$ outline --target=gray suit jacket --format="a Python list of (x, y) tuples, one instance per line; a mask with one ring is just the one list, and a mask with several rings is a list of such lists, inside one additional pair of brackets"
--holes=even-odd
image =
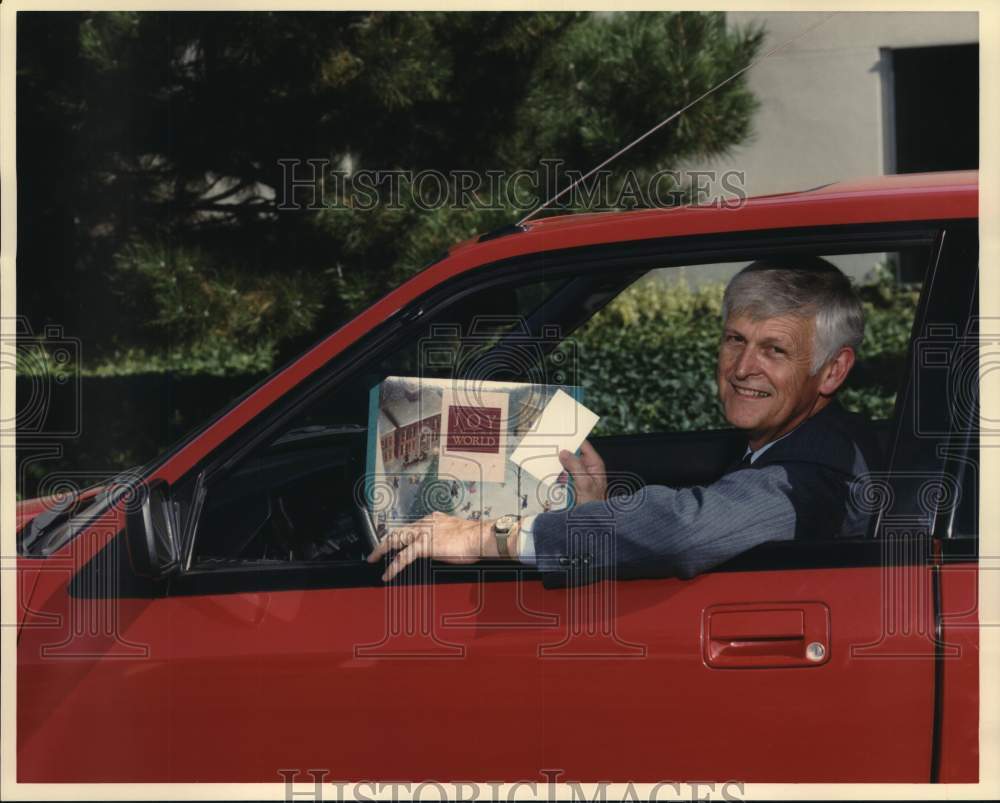
[(859, 490), (866, 472), (877, 469), (881, 461), (875, 440), (864, 419), (833, 402), (772, 446), (750, 466), (735, 465), (711, 485), (687, 488), (647, 486), (634, 493), (537, 516), (533, 527), (537, 568), (543, 572), (581, 571), (592, 579), (612, 576), (620, 569), (653, 568), (653, 573), (692, 577), (766, 541), (857, 536), (864, 535), (872, 512)]

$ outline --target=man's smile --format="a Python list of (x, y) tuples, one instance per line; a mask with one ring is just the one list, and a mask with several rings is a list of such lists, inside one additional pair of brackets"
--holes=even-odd
[(745, 398), (767, 398), (771, 396), (770, 393), (752, 388), (738, 385), (730, 382), (731, 387), (735, 390), (738, 395)]

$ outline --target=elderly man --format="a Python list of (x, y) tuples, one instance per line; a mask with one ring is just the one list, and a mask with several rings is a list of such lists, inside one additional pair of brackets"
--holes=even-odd
[[(877, 459), (877, 451), (861, 417), (845, 412), (834, 398), (854, 364), (865, 327), (862, 306), (847, 277), (829, 263), (813, 257), (790, 264), (762, 261), (746, 266), (728, 285), (723, 300), (723, 330), (718, 352), (717, 379), (719, 397), (728, 422), (747, 433), (748, 442), (742, 460), (711, 485), (689, 488), (646, 486), (632, 496), (608, 498), (604, 463), (592, 445), (584, 441), (579, 457), (564, 451), (559, 460), (573, 477), (577, 506), (520, 520), (511, 514), (482, 524), (437, 513), (417, 526), (393, 530), (368, 559), (373, 562), (398, 549), (382, 578), (388, 581), (414, 559), (425, 556), (452, 562), (507, 558), (537, 565), (541, 571), (563, 571), (580, 560), (598, 570), (657, 566), (683, 577), (690, 577), (765, 541), (863, 534), (869, 515), (857, 503), (857, 483)], [(574, 558), (569, 533), (596, 528), (613, 534), (614, 548)]]

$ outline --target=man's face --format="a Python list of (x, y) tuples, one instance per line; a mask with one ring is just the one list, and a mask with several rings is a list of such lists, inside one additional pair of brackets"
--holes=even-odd
[(789, 432), (826, 402), (819, 394), (822, 372), (810, 376), (814, 327), (814, 319), (790, 315), (758, 320), (740, 314), (730, 317), (725, 325), (719, 351), (717, 377), (719, 393), (726, 419), (735, 427), (748, 431), (751, 447), (755, 449)]

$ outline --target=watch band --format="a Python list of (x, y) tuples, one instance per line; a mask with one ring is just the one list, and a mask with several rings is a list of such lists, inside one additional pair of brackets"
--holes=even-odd
[(508, 542), (509, 540), (510, 531), (501, 532), (498, 530), (494, 531), (499, 554), (504, 557), (510, 557)]
[(508, 514), (499, 518), (494, 522), (493, 527), (494, 536), (496, 540), (498, 553), (503, 557), (509, 558), (511, 555), (509, 549), (509, 540), (511, 535), (515, 532), (520, 520), (518, 516)]

